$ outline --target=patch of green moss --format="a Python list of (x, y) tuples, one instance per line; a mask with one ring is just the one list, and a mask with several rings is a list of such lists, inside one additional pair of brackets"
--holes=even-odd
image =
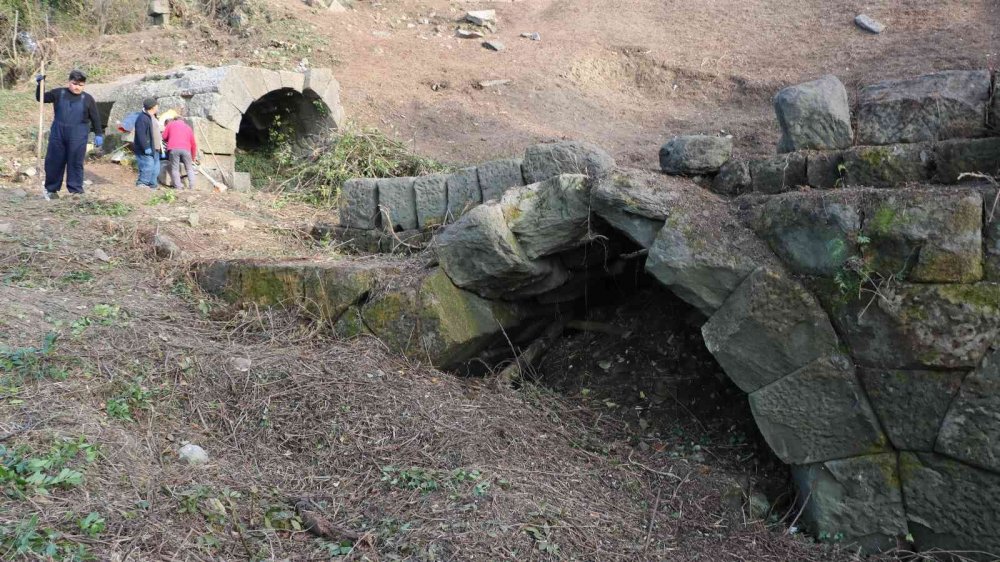
[(973, 284), (951, 284), (939, 286), (937, 292), (951, 304), (967, 305), (994, 313), (1000, 313), (1000, 284), (994, 283), (977, 283)]
[(872, 218), (870, 224), (872, 233), (880, 236), (884, 236), (888, 234), (893, 226), (897, 222), (898, 216), (898, 211), (890, 205), (884, 204), (877, 209)]
[(268, 268), (250, 264), (238, 268), (238, 285), (239, 299), (245, 302), (253, 302), (259, 305), (276, 305), (295, 301), (300, 296), (301, 280), (293, 271), (283, 268)]
[(870, 166), (873, 169), (881, 167), (889, 162), (892, 156), (889, 149), (881, 147), (868, 147), (861, 150), (859, 155), (860, 159)]
[(954, 282), (965, 283), (977, 281), (982, 278), (983, 272), (981, 259), (978, 252), (973, 255), (967, 255), (949, 252), (931, 252), (926, 250), (920, 254), (920, 261), (913, 272), (913, 276), (923, 281), (938, 282)]
[(362, 320), (360, 310), (357, 306), (352, 306), (343, 313), (334, 325), (334, 333), (341, 338), (347, 339), (356, 337), (368, 332), (367, 328)]

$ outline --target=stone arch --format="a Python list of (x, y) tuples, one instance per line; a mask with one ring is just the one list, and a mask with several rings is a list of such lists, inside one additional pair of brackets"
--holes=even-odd
[(158, 74), (128, 76), (112, 84), (93, 85), (90, 90), (101, 107), (110, 108), (106, 115), (108, 130), (113, 145), (116, 125), (130, 112), (141, 110), (143, 98), (154, 97), (159, 100), (161, 111), (176, 110), (192, 124), (200, 148), (205, 155), (203, 168), (218, 175), (226, 183), (235, 183), (235, 154), (241, 133), (252, 142), (271, 126), (279, 111), (291, 122), (296, 138), (338, 129), (343, 123), (344, 115), (339, 96), (339, 85), (328, 69), (317, 68), (301, 72), (280, 71), (233, 65), (213, 68), (188, 66)]

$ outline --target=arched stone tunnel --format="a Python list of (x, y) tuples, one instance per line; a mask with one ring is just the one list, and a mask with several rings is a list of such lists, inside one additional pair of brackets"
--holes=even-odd
[[(1000, 409), (996, 346), (1000, 330), (1000, 231), (990, 217), (997, 189), (983, 184), (958, 184), (960, 170), (995, 172), (1000, 169), (1000, 137), (850, 148), (837, 154), (795, 152), (750, 165), (746, 183), (753, 191), (731, 199), (713, 194), (691, 179), (621, 168), (602, 150), (586, 143), (566, 142), (529, 147), (523, 157), (420, 178), (360, 179), (344, 184), (339, 235), (380, 230), (390, 235), (450, 222), (433, 237), (431, 262), (220, 261), (196, 265), (197, 277), (206, 289), (232, 300), (299, 307), (326, 321), (344, 338), (369, 333), (410, 358), (444, 368), (459, 367), (499, 340), (519, 335), (587, 291), (589, 279), (614, 273), (623, 252), (580, 252), (608, 235), (624, 236), (645, 253), (645, 272), (704, 315), (703, 340), (730, 379), (745, 392), (758, 427), (775, 454), (792, 469), (802, 505), (801, 518), (819, 537), (837, 537), (875, 553), (912, 539), (917, 549), (1000, 551), (996, 503), (1000, 496), (1000, 427), (993, 413)], [(827, 170), (832, 159), (847, 175), (835, 182), (811, 170)], [(785, 188), (788, 176), (795, 173), (795, 186), (817, 181), (816, 190)], [(984, 115), (986, 99), (973, 113)]]
[(277, 71), (233, 65), (211, 68), (188, 66), (158, 74), (128, 76), (114, 83), (91, 85), (88, 90), (95, 98), (103, 116), (111, 145), (115, 144), (117, 124), (129, 113), (142, 110), (142, 100), (151, 96), (159, 101), (161, 113), (170, 110), (176, 111), (190, 123), (195, 133), (199, 148), (205, 156), (201, 168), (228, 185), (241, 183), (235, 168), (236, 149), (251, 150), (266, 142), (278, 123), (282, 124), (293, 142), (337, 129), (343, 124), (344, 115), (339, 96), (339, 85), (328, 69), (316, 68), (303, 72)]

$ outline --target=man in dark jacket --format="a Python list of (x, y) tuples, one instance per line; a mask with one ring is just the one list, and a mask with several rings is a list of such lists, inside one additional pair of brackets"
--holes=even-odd
[(160, 165), (160, 155), (156, 148), (155, 135), (159, 134), (153, 122), (158, 110), (158, 101), (154, 98), (148, 98), (143, 101), (143, 112), (137, 116), (134, 128), (134, 136), (132, 144), (139, 173), (136, 186), (156, 189)]
[(101, 147), (103, 143), (102, 128), (103, 124), (94, 98), (83, 91), (87, 78), (80, 70), (74, 70), (70, 73), (67, 87), (53, 89), (45, 93), (43, 99), (41, 92), (41, 82), (45, 76), (36, 76), (36, 100), (41, 98), (47, 103), (54, 103), (54, 118), (50, 131), (45, 161), (45, 199), (57, 198), (62, 185), (64, 176), (67, 189), (71, 194), (83, 194), (84, 170), (84, 161), (89, 130), (95, 133), (95, 147)]

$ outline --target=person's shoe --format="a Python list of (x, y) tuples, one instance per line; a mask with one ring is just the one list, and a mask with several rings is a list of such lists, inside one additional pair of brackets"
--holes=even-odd
[(58, 192), (53, 192), (45, 190), (44, 199), (48, 201), (50, 200), (54, 200), (59, 199), (59, 195)]

